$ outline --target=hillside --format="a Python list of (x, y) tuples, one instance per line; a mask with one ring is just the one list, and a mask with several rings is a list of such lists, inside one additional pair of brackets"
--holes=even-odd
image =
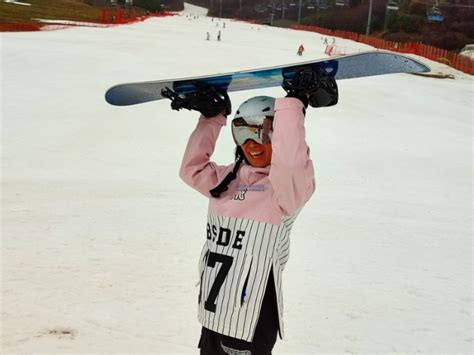
[[(427, 14), (434, 4), (430, 1), (418, 0), (391, 0), (389, 4), (397, 6), (399, 10), (386, 10), (387, 0), (373, 0), (370, 33), (386, 40), (401, 42), (420, 42), (448, 50), (458, 50), (470, 43), (474, 43), (474, 6), (466, 0), (452, 1), (444, 1), (439, 7), (444, 17), (444, 21), (428, 21)], [(318, 26), (330, 29), (348, 31), (365, 34), (367, 25), (369, 2), (361, 0), (320, 0), (316, 7), (316, 1), (308, 0), (303, 2), (300, 15), (297, 0), (288, 1), (286, 7), (268, 0), (255, 1), (251, 0), (227, 0), (221, 7), (221, 2), (216, 0), (188, 0), (192, 3), (209, 7), (209, 14), (213, 16), (234, 17), (249, 20), (256, 20), (260, 22), (283, 27), (296, 23), (299, 16), (301, 24)]]
[[(38, 24), (37, 19), (60, 20), (65, 20), (91, 22), (101, 22), (102, 18), (102, 10), (105, 8), (112, 9), (108, 0), (29, 0), (0, 0), (0, 31), (8, 28), (8, 24)], [(183, 9), (183, 0), (162, 0), (156, 2), (162, 5), (164, 10), (179, 11)], [(145, 14), (147, 10), (147, 2), (135, 0), (134, 4), (137, 5), (131, 8), (132, 12), (132, 16), (141, 16)], [(122, 8), (126, 7), (124, 0), (117, 0), (117, 6)], [(156, 11), (153, 7), (152, 11)]]
[[(21, 4), (15, 3), (0, 2), (0, 24), (11, 23), (37, 23), (36, 19), (56, 19), (95, 22), (99, 22), (101, 18), (100, 8), (89, 5), (83, 0), (21, 0)], [(31, 4), (29, 5), (21, 5), (23, 4)]]

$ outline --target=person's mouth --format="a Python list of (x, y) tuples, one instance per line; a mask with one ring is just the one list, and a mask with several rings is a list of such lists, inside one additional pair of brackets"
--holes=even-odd
[(259, 156), (263, 155), (263, 151), (258, 151), (260, 152), (250, 152), (251, 156), (254, 158), (258, 157)]

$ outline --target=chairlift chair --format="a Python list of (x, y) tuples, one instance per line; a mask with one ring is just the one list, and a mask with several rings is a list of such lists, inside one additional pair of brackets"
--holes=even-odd
[(328, 10), (329, 8), (329, 6), (327, 2), (323, 0), (323, 1), (320, 2), (318, 6), (320, 10)]
[(254, 6), (254, 11), (257, 13), (265, 13), (266, 9), (259, 4), (258, 4)]
[(400, 2), (396, 0), (389, 0), (386, 6), (386, 9), (393, 10), (399, 10), (400, 4)]
[(430, 22), (442, 22), (444, 19), (444, 17), (441, 11), (437, 5), (436, 3), (432, 8), (428, 9), (427, 14), (427, 20)]
[(307, 3), (306, 8), (310, 10), (314, 9), (315, 7), (315, 2), (310, 0), (308, 0)]

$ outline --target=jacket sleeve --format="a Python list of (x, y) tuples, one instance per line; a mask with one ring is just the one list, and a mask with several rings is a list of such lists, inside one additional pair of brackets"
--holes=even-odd
[(221, 128), (226, 125), (226, 117), (222, 115), (217, 116), (209, 119), (202, 116), (199, 119), (197, 126), (189, 138), (182, 162), (179, 175), (184, 182), (196, 190), (210, 198), (209, 190), (215, 187), (218, 183), (220, 178), (224, 173), (227, 167), (225, 166), (220, 166), (209, 160), (214, 151), (216, 141), (219, 135)]
[(304, 123), (305, 118), (304, 107), (300, 100), (293, 98), (277, 98), (275, 105), (275, 115), (273, 125), (272, 148), (272, 158), (269, 176), (270, 183), (273, 190), (272, 200), (284, 215), (292, 215), (307, 202), (315, 190), (315, 182), (313, 164), (309, 157), (309, 149), (306, 143)]

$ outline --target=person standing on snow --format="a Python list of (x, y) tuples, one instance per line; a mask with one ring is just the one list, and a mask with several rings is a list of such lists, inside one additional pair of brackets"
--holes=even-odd
[(297, 55), (302, 56), (305, 49), (304, 48), (303, 44), (301, 44), (298, 49), (297, 54)]
[(199, 345), (201, 355), (240, 354), (266, 355), (271, 353), (279, 333), (283, 337), (282, 273), (289, 256), (289, 236), (296, 216), (315, 191), (314, 171), (305, 137), (304, 120), (307, 106), (318, 107), (335, 105), (339, 99), (336, 81), (322, 69), (298, 69), (291, 80), (285, 78), (283, 86), (288, 96), (280, 98), (261, 96), (253, 97), (240, 105), (231, 123), (233, 138), (236, 145), (235, 162), (229, 165), (218, 165), (210, 160), (219, 134), (231, 111), (231, 103), (226, 90), (204, 85), (196, 92), (185, 95), (166, 89), (163, 95), (171, 100), (171, 108), (177, 110), (184, 108), (201, 112), (197, 126), (189, 138), (180, 169), (180, 176), (183, 181), (209, 199), (207, 226), (204, 245), (199, 258), (199, 319), (202, 329)]

